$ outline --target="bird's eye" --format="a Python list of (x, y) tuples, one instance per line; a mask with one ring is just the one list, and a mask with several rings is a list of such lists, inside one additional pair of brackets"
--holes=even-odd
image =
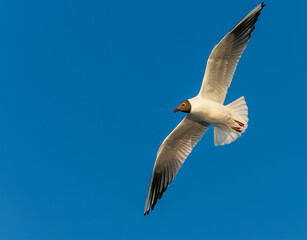
[(185, 104), (184, 102), (182, 105), (183, 107), (187, 105)]

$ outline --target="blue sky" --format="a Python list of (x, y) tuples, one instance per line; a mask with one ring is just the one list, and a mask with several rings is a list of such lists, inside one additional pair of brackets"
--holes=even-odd
[(232, 239), (238, 240), (307, 239), (307, 220), (306, 103), (306, 21), (305, 17), (306, 1), (267, 1), (248, 46), (241, 59), (225, 102), (229, 103), (244, 94), (249, 108), (249, 127), (243, 136), (228, 146), (214, 147), (212, 128), (208, 131), (189, 157), (168, 189), (149, 216), (143, 217), (145, 200), (157, 150), (163, 140), (184, 117), (183, 113), (171, 114), (180, 102), (197, 94), (201, 84), (207, 59), (214, 45), (246, 14), (261, 2), (257, 1), (117, 1), (29, 1), (7, 0), (0, 3), (0, 240), (103, 239)]

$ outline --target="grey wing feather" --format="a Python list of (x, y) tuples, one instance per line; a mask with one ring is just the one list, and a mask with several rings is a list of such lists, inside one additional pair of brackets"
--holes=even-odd
[(199, 121), (192, 116), (188, 114), (181, 122), (169, 135), (163, 142), (160, 147), (158, 151), (156, 160), (153, 171), (147, 196), (145, 205), (144, 214), (145, 215), (149, 213), (150, 209), (153, 210), (155, 205), (167, 188), (174, 178), (178, 171), (181, 166), (194, 147), (201, 138), (210, 125), (204, 121)]
[(207, 62), (207, 65), (203, 81), (199, 95), (212, 100), (218, 102), (222, 104), (224, 102), (227, 92), (232, 80), (237, 64), (239, 61), (243, 52), (245, 49), (253, 31), (255, 27), (254, 25), (257, 21), (260, 14), (260, 12), (265, 5), (262, 3), (255, 8), (238, 23), (214, 48), (211, 53)]

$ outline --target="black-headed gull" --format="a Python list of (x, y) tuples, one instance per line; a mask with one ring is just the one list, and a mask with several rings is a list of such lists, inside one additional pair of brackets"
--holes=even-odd
[(148, 214), (150, 210), (153, 210), (156, 203), (160, 198), (174, 178), (183, 163), (194, 147), (212, 123), (214, 126), (214, 145), (220, 145), (229, 144), (238, 138), (246, 130), (248, 121), (248, 109), (244, 97), (241, 97), (233, 102), (225, 106), (223, 105), (227, 91), (230, 85), (238, 62), (249, 40), (262, 9), (265, 5), (261, 3), (239, 22), (213, 49), (207, 62), (207, 66), (200, 91), (196, 97), (183, 101), (174, 112), (180, 111), (188, 114), (182, 121), (169, 135), (163, 142), (158, 151), (156, 159), (145, 205), (144, 215)]

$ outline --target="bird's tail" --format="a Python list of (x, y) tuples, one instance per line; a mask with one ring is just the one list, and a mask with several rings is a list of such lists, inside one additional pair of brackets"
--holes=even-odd
[(231, 143), (239, 137), (240, 137), (243, 132), (247, 129), (248, 117), (248, 108), (245, 101), (244, 97), (240, 97), (240, 98), (227, 105), (232, 111), (233, 113), (232, 118), (233, 122), (230, 126), (221, 128), (219, 127), (214, 127), (214, 142), (215, 146), (227, 144)]

